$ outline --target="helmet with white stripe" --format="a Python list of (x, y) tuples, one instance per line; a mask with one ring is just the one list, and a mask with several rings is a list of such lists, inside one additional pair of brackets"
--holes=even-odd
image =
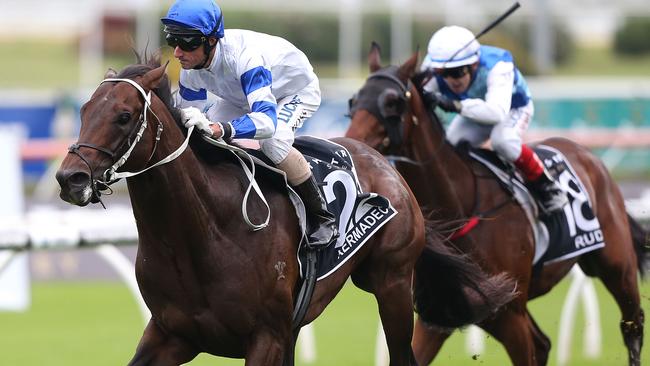
[(431, 68), (454, 68), (475, 63), (479, 60), (480, 52), (480, 45), (470, 30), (459, 26), (445, 26), (433, 34), (428, 45), (427, 58), (427, 62)]

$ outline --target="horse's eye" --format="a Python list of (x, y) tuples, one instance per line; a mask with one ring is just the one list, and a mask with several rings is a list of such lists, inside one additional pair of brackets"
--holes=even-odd
[(131, 113), (127, 112), (122, 112), (118, 117), (117, 122), (120, 124), (124, 124), (128, 123), (131, 119)]

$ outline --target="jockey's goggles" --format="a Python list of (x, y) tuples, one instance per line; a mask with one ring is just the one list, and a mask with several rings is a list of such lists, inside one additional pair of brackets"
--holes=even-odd
[(457, 67), (453, 68), (435, 69), (435, 74), (440, 76), (443, 78), (452, 78), (456, 79), (460, 78), (464, 76), (469, 72), (469, 68), (471, 68), (467, 65)]
[(182, 50), (188, 52), (194, 51), (202, 45), (206, 40), (206, 36), (189, 36), (191, 35), (185, 36), (168, 33), (166, 36), (166, 41), (169, 46), (173, 48), (178, 47)]

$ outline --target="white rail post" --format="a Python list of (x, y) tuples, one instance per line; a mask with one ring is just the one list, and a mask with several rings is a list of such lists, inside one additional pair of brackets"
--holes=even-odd
[(151, 314), (142, 297), (136, 280), (134, 265), (126, 256), (113, 245), (108, 243), (97, 246), (94, 251), (103, 258), (119, 275), (127, 286), (136, 301), (145, 324), (146, 325), (151, 318)]
[(600, 318), (598, 302), (594, 285), (592, 280), (586, 277), (582, 291), (583, 308), (585, 312), (585, 324), (583, 340), (583, 352), (585, 356), (591, 359), (598, 359), (601, 355), (601, 346), (602, 342)]
[(375, 366), (389, 366), (389, 354), (387, 345), (385, 335), (381, 321), (379, 323), (376, 341), (375, 354)]
[(600, 354), (601, 344), (600, 323), (597, 299), (593, 285), (577, 265), (573, 267), (571, 274), (573, 279), (562, 310), (557, 345), (558, 343), (557, 364), (560, 366), (566, 365), (570, 357), (571, 341), (578, 298), (583, 297), (585, 315), (584, 352), (588, 357), (598, 357)]
[[(0, 220), (10, 221), (23, 214), (24, 206), (20, 145), (26, 134), (25, 128), (18, 124), (0, 126), (0, 172), (2, 172), (2, 179), (0, 179)], [(4, 269), (0, 273), (0, 311), (25, 311), (30, 307), (31, 299), (28, 265), (28, 258), (26, 253), (14, 253), (10, 251), (0, 251)]]
[(482, 354), (485, 350), (485, 340), (484, 333), (480, 327), (474, 325), (470, 325), (467, 329), (467, 332), (465, 342), (465, 349), (468, 354), (473, 355)]
[(316, 351), (315, 340), (315, 336), (313, 326), (313, 322), (303, 327), (300, 332), (298, 337), (297, 342), (299, 346), (299, 355), (302, 361), (307, 364), (315, 362), (317, 357)]

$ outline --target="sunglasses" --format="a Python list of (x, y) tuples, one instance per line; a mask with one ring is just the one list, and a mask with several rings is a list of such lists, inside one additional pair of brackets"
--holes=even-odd
[(459, 67), (453, 68), (437, 69), (436, 68), (435, 73), (443, 78), (452, 78), (457, 79), (462, 77), (466, 75), (469, 71), (469, 66), (464, 65)]
[(188, 52), (194, 51), (198, 48), (204, 43), (206, 38), (203, 36), (183, 36), (171, 34), (166, 34), (166, 41), (169, 46), (173, 48), (178, 47), (182, 50)]

